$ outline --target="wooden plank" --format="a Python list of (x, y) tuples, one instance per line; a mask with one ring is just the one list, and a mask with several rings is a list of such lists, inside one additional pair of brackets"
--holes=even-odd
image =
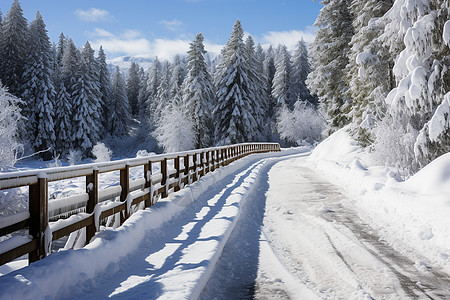
[(125, 202), (118, 205), (106, 210), (102, 212), (100, 216), (100, 220), (101, 220), (110, 216), (114, 214), (119, 213), (125, 210), (126, 208), (126, 202)]
[(95, 226), (94, 221), (94, 215), (92, 215), (87, 217), (69, 225), (65, 227), (61, 228), (57, 230), (52, 233), (52, 240), (56, 240), (68, 235), (73, 232), (81, 229), (88, 226), (93, 225)]
[(29, 228), (29, 232), (32, 237), (37, 240), (37, 247), (29, 255), (29, 264), (43, 258), (46, 256), (45, 245), (45, 239), (44, 234), (46, 229), (48, 225), (48, 183), (47, 178), (38, 178), (38, 182), (36, 184), (30, 185), (29, 190), (29, 211), (30, 215)]
[(34, 252), (37, 250), (38, 244), (37, 240), (35, 239), (34, 239), (29, 242), (2, 254), (0, 254), (0, 265), (2, 265), (11, 261), (19, 257), (28, 253)]
[[(89, 199), (86, 206), (86, 213), (90, 214), (94, 212), (95, 207), (98, 203), (99, 200), (98, 195), (99, 186), (98, 177), (99, 172), (98, 169), (94, 169), (92, 175), (90, 175), (86, 176), (86, 192), (88, 193)], [(95, 224), (92, 224), (86, 227), (86, 245), (94, 236), (96, 231)]]
[(142, 202), (145, 201), (149, 200), (150, 198), (150, 194), (148, 193), (146, 194), (145, 194), (141, 196), (137, 197), (132, 201), (131, 205), (137, 205)]
[(24, 220), (14, 224), (8, 226), (0, 229), (0, 236), (3, 236), (12, 233), (21, 229), (27, 228), (29, 225), (29, 219), (25, 219), (27, 220)]

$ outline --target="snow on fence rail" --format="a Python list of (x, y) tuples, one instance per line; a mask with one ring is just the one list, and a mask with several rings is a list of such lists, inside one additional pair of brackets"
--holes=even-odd
[[(0, 174), (0, 190), (29, 186), (29, 212), (23, 212), (0, 219), (0, 236), (9, 235), (19, 230), (28, 229), (30, 237), (18, 239), (13, 237), (0, 242), (0, 266), (21, 256), (27, 254), (29, 263), (42, 259), (48, 254), (51, 242), (68, 235), (75, 231), (86, 228), (86, 241), (89, 242), (99, 228), (100, 221), (115, 214), (120, 214), (120, 225), (127, 219), (135, 208), (142, 207), (146, 208), (156, 203), (158, 199), (167, 197), (169, 193), (178, 191), (186, 185), (196, 181), (207, 173), (250, 154), (277, 151), (281, 151), (278, 143), (247, 143), (228, 146), (202, 149), (102, 163), (97, 163), (66, 167), (51, 168), (21, 172)], [(86, 193), (61, 199), (48, 201), (48, 183), (78, 177), (86, 177)], [(99, 174), (120, 170), (120, 185), (99, 190)], [(130, 167), (144, 166), (144, 171), (141, 179), (130, 181)], [(159, 172), (153, 172), (153, 166), (159, 164)], [(119, 197), (120, 201), (107, 201), (115, 198)]]

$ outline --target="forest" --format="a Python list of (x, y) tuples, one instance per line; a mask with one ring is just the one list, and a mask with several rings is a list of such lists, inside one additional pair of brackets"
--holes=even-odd
[(157, 143), (157, 148), (147, 150), (168, 152), (250, 141), (274, 141), (286, 146), (312, 144), (345, 127), (362, 146), (369, 147), (376, 161), (402, 169), (409, 176), (437, 157), (450, 151), (450, 8), (447, 0), (368, 0), (324, 0), (322, 9), (314, 25), (317, 29), (314, 42), (308, 46), (302, 39), (291, 52), (283, 44), (262, 48), (250, 35), (246, 37), (239, 18), (234, 25), (229, 38), (218, 57), (211, 60), (206, 55), (202, 33), (195, 35), (185, 56), (177, 56), (171, 61), (161, 61), (156, 57), (147, 71), (134, 62), (128, 70), (108, 65), (104, 49), (100, 48), (96, 54), (88, 41), (81, 49), (63, 32), (56, 43), (50, 42), (43, 18), (38, 12), (30, 24), (24, 17), (19, 2), (15, 0), (1, 23), (0, 38), (0, 167), (11, 166), (21, 155), (37, 153), (44, 159), (67, 158), (76, 154), (85, 157), (91, 157), (93, 148), (105, 141), (120, 140), (133, 134)]

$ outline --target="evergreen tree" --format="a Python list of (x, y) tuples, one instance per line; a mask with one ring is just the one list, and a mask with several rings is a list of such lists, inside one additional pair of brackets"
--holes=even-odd
[(233, 30), (225, 46), (221, 52), (222, 58), (218, 66), (217, 75), (217, 103), (214, 112), (215, 117), (217, 121), (216, 130), (216, 140), (218, 144), (229, 144), (254, 141), (261, 135), (258, 131), (258, 126), (257, 122), (252, 114), (255, 100), (251, 99), (253, 87), (249, 77), (250, 68), (243, 38), (243, 30), (238, 19), (234, 25)]
[(80, 76), (74, 88), (73, 101), (74, 115), (73, 119), (74, 123), (74, 147), (81, 150), (84, 155), (89, 155), (92, 148), (99, 139), (99, 134), (98, 136), (100, 121), (99, 111), (100, 107), (99, 101), (100, 95), (98, 84), (98, 75), (95, 63), (94, 52), (87, 41), (82, 50), (80, 57)]
[(149, 124), (152, 124), (156, 114), (158, 103), (156, 97), (158, 90), (158, 88), (161, 82), (161, 65), (158, 58), (156, 57), (149, 71), (148, 78), (146, 83), (145, 98), (145, 103), (147, 116), (147, 120), (149, 120)]
[(393, 5), (393, 0), (375, 0), (365, 1), (359, 0), (354, 2), (350, 8), (355, 18), (353, 24), (355, 30), (355, 34), (352, 38), (348, 64), (346, 70), (349, 85), (348, 96), (353, 100), (351, 113), (352, 123), (352, 130), (359, 141), (364, 145), (370, 144), (373, 140), (371, 130), (377, 121), (381, 120), (385, 113), (385, 108), (384, 99), (389, 91), (393, 88), (394, 82), (392, 73), (393, 59), (388, 53), (388, 49), (384, 47), (379, 37), (383, 32), (386, 25), (386, 19), (381, 18)]
[(182, 85), (185, 78), (187, 74), (186, 67), (186, 62), (181, 59), (177, 54), (174, 59), (174, 61), (171, 67), (171, 73), (172, 75), (170, 81), (170, 92), (172, 98), (176, 93), (180, 91)]
[[(68, 151), (74, 149), (75, 135), (75, 126), (74, 115), (76, 86), (80, 77), (80, 55), (79, 51), (75, 46), (72, 40), (68, 38), (65, 44), (60, 70), (60, 78), (61, 82), (58, 86), (58, 94), (57, 98), (59, 103), (57, 106), (56, 122), (57, 140), (58, 148), (62, 154), (67, 154), (66, 150)], [(71, 124), (67, 127), (60, 124), (68, 122)]]
[(64, 52), (61, 64), (60, 73), (61, 71), (61, 78), (68, 93), (73, 105), (73, 99), (75, 91), (75, 86), (78, 81), (80, 74), (80, 55), (79, 51), (74, 44), (70, 37), (65, 44)]
[(2, 26), (3, 20), (3, 16), (1, 10), (0, 13), (0, 41), (2, 41), (3, 35), (3, 24)]
[(393, 70), (399, 85), (391, 91), (385, 100), (389, 106), (389, 114), (401, 122), (399, 126), (391, 129), (405, 133), (402, 145), (407, 149), (396, 150), (410, 159), (406, 162), (410, 171), (414, 171), (446, 152), (450, 151), (449, 128), (448, 121), (450, 83), (449, 85), (450, 73), (448, 67), (450, 60), (450, 54), (449, 47), (445, 43), (443, 36), (444, 27), (449, 18), (448, 3), (442, 0), (436, 0), (429, 3), (405, 3), (398, 8), (402, 11), (403, 24), (412, 24), (406, 31), (404, 39), (405, 48), (397, 58)]
[(263, 64), (263, 71), (267, 80), (267, 89), (270, 96), (272, 93), (272, 85), (274, 76), (276, 71), (275, 64), (275, 53), (272, 47), (272, 45), (271, 44), (266, 52)]
[(266, 114), (267, 96), (266, 84), (267, 80), (264, 75), (263, 68), (263, 58), (259, 56), (261, 52), (257, 53), (255, 49), (255, 45), (252, 37), (248, 36), (246, 40), (245, 45), (246, 54), (248, 58), (249, 70), (248, 76), (251, 83), (251, 91), (250, 89), (251, 96), (250, 96), (253, 101), (252, 107), (253, 111), (252, 115), (253, 115), (258, 125), (258, 132), (262, 134), (256, 138), (261, 141), (263, 135), (266, 136), (267, 134), (267, 123), (265, 118)]
[(291, 81), (291, 92), (293, 99), (298, 100), (307, 101), (312, 104), (317, 104), (317, 98), (311, 95), (309, 90), (306, 85), (306, 81), (309, 73), (311, 72), (311, 68), (308, 59), (308, 53), (307, 49), (306, 44), (302, 38), (298, 43), (296, 48), (292, 56)]
[(98, 100), (99, 104), (99, 108), (98, 112), (101, 124), (104, 130), (100, 129), (99, 134), (106, 132), (106, 128), (108, 128), (107, 119), (109, 112), (110, 77), (110, 73), (106, 61), (106, 56), (102, 47), (100, 47), (96, 61), (96, 72), (98, 73), (92, 75), (97, 79), (99, 91), (100, 96)]
[(139, 117), (149, 123), (150, 123), (150, 110), (148, 106), (148, 100), (150, 96), (148, 93), (148, 82), (149, 74), (148, 72), (144, 72), (141, 77), (139, 93), (138, 100), (138, 107)]
[(273, 140), (275, 137), (277, 132), (275, 115), (277, 103), (276, 100), (272, 96), (272, 91), (273, 79), (276, 71), (275, 64), (275, 54), (271, 45), (265, 53), (263, 64), (263, 73), (266, 78), (266, 82), (265, 89), (267, 92), (267, 100), (266, 111), (269, 128), (269, 140)]
[(158, 126), (161, 121), (161, 117), (163, 110), (167, 107), (171, 100), (170, 93), (170, 84), (172, 75), (170, 65), (167, 61), (163, 67), (161, 72), (162, 74), (159, 86), (158, 86), (156, 94), (154, 98), (154, 107), (152, 115), (152, 119), (154, 123)]
[(61, 79), (59, 82), (59, 86), (57, 86), (56, 104), (55, 119), (55, 137), (56, 135), (55, 148), (56, 152), (62, 155), (62, 156), (66, 156), (73, 147), (71, 134), (72, 132), (72, 124), (71, 120), (72, 110), (71, 98), (65, 87), (64, 83)]
[(24, 64), (26, 60), (28, 47), (27, 46), (28, 34), (27, 21), (24, 16), (18, 0), (14, 0), (2, 24), (2, 39), (0, 45), (0, 80), (8, 89), (10, 93), (20, 98), (23, 90), (24, 80), (22, 76), (24, 71)]
[(200, 32), (190, 44), (190, 48), (188, 52), (187, 63), (188, 73), (183, 83), (182, 91), (184, 104), (194, 124), (195, 148), (201, 148), (211, 146), (213, 139), (213, 130), (211, 115), (215, 94), (212, 79), (207, 69), (207, 65), (204, 58), (205, 52), (203, 43), (204, 39), (202, 34)]
[(128, 71), (128, 75), (126, 84), (127, 90), (127, 95), (130, 105), (132, 114), (137, 115), (139, 109), (138, 104), (139, 92), (140, 88), (141, 80), (139, 72), (139, 66), (136, 62), (132, 62), (130, 67)]
[[(55, 98), (56, 94), (52, 79), (52, 60), (51, 45), (47, 33), (44, 22), (39, 12), (37, 12), (36, 19), (32, 21), (29, 28), (28, 53), (25, 64), (23, 77), (25, 84), (23, 87), (23, 99), (26, 99), (26, 105), (24, 109), (28, 127), (28, 135), (31, 139), (31, 143), (36, 151), (46, 150), (50, 148), (54, 151), (55, 142), (54, 115)], [(51, 151), (43, 154), (45, 158), (50, 158)]]
[(122, 136), (128, 135), (131, 116), (131, 110), (128, 99), (126, 91), (126, 84), (121, 72), (117, 65), (112, 75), (111, 80), (111, 89), (109, 105), (110, 109), (108, 119), (109, 128), (109, 133), (112, 135), (121, 137)]
[(57, 51), (57, 63), (61, 65), (62, 64), (62, 60), (64, 55), (64, 51), (66, 44), (66, 38), (63, 33), (61, 33), (58, 40)]
[(311, 46), (311, 52), (312, 72), (308, 75), (307, 84), (312, 93), (316, 94), (319, 98), (322, 110), (325, 112), (329, 119), (329, 128), (331, 132), (340, 128), (348, 123), (349, 119), (347, 115), (351, 107), (351, 101), (346, 94), (348, 87), (345, 80), (345, 68), (348, 63), (349, 44), (353, 34), (352, 19), (349, 9), (350, 0), (326, 0), (322, 1), (324, 5), (314, 25), (318, 28), (315, 39)]
[(282, 46), (280, 45), (277, 50), (276, 60), (275, 64), (276, 70), (273, 80), (272, 91), (272, 97), (276, 100), (278, 108), (285, 106), (292, 109), (295, 102), (295, 98), (291, 95), (291, 58), (286, 46)]

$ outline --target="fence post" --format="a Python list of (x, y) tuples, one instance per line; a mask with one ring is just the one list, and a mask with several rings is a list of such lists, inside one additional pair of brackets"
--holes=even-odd
[[(144, 164), (144, 168), (145, 188), (150, 188), (152, 184), (151, 182), (152, 166), (152, 162), (150, 161), (146, 164)], [(149, 193), (149, 197), (145, 202), (144, 206), (146, 207), (150, 207), (152, 204), (152, 200), (153, 196), (152, 189), (150, 189)]]
[(200, 155), (200, 160), (201, 172), (201, 176), (202, 178), (205, 174), (205, 169), (204, 156), (204, 152), (201, 152)]
[[(99, 172), (98, 169), (94, 169), (92, 174), (86, 176), (86, 193), (88, 194), (89, 198), (89, 199), (86, 206), (86, 213), (90, 214), (94, 212), (95, 207), (98, 203), (98, 176)], [(86, 244), (90, 243), (89, 242), (95, 234), (96, 230), (95, 223), (86, 227)]]
[(184, 158), (184, 173), (186, 181), (186, 184), (190, 183), (189, 182), (189, 155), (186, 155)]
[[(162, 175), (161, 186), (166, 186), (167, 183), (167, 158), (163, 158), (165, 159), (161, 161), (161, 173)], [(165, 188), (162, 194), (162, 198), (166, 198), (168, 196), (167, 193), (167, 187), (165, 187)]]
[(210, 151), (208, 151), (205, 153), (206, 159), (206, 163), (205, 168), (208, 168), (204, 171), (207, 171), (204, 173), (208, 173), (210, 170), (210, 165), (209, 161)]
[(177, 156), (174, 160), (174, 165), (176, 170), (176, 174), (175, 178), (178, 180), (178, 184), (174, 186), (174, 192), (176, 192), (180, 190), (180, 160), (180, 156)]
[(46, 176), (38, 176), (38, 182), (35, 184), (29, 186), (29, 210), (30, 216), (29, 233), (33, 238), (37, 240), (37, 249), (29, 253), (29, 264), (43, 258), (46, 256), (45, 245), (45, 239), (44, 234), (46, 229), (48, 225), (48, 181)]
[(197, 153), (196, 153), (194, 154), (193, 155), (193, 182), (197, 181), (198, 180), (197, 171)]
[[(122, 202), (126, 201), (127, 197), (129, 193), (129, 166), (130, 165), (126, 164), (124, 169), (120, 169), (120, 181), (121, 189), (120, 201)], [(129, 212), (126, 205), (125, 210), (125, 215), (121, 214), (120, 213), (121, 219), (121, 225), (129, 216)]]
[(216, 170), (215, 169), (215, 159), (214, 161), (215, 150), (212, 150), (211, 153), (211, 164), (210, 168), (212, 168), (211, 172), (212, 171)]

